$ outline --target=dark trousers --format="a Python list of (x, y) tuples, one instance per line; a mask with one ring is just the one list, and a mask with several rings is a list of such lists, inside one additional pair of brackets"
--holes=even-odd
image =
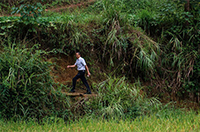
[(75, 89), (77, 79), (79, 79), (80, 78), (85, 86), (86, 86), (87, 90), (87, 92), (91, 92), (90, 88), (85, 77), (85, 71), (79, 71), (77, 75), (73, 78), (73, 86), (72, 91), (76, 90)]

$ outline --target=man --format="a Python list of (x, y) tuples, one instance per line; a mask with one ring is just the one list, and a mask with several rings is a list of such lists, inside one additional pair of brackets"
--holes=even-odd
[(80, 78), (85, 86), (86, 86), (87, 90), (88, 91), (84, 94), (91, 94), (91, 91), (89, 86), (85, 77), (85, 70), (87, 70), (88, 76), (89, 78), (90, 74), (87, 64), (86, 66), (86, 64), (85, 60), (82, 58), (80, 52), (76, 52), (76, 57), (77, 59), (74, 65), (68, 65), (67, 68), (71, 68), (77, 66), (78, 74), (74, 77), (72, 81), (73, 81), (73, 87), (70, 92), (75, 92), (75, 88), (77, 79)]

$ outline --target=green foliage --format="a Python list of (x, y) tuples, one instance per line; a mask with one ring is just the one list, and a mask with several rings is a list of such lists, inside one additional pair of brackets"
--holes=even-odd
[(29, 5), (31, 6), (35, 4), (36, 3), (42, 3), (42, 6), (46, 8), (51, 8), (60, 6), (68, 4), (68, 5), (71, 4), (75, 4), (80, 2), (84, 2), (88, 0), (52, 0), (54, 1), (50, 0), (2, 0), (0, 4), (0, 13), (5, 14), (10, 14), (12, 12), (12, 8), (14, 7), (18, 7), (25, 4), (25, 5)]
[(99, 58), (102, 58), (102, 61), (107, 64), (112, 69), (119, 66), (120, 71), (122, 70), (128, 76), (134, 77), (132, 75), (147, 77), (150, 73), (154, 71), (155, 63), (158, 57), (159, 49), (160, 49), (158, 44), (150, 39), (147, 35), (138, 28), (135, 28), (131, 25), (136, 25), (136, 19), (134, 15), (130, 14), (129, 8), (126, 8), (126, 5), (128, 5), (128, 1), (123, 1), (117, 0), (113, 1), (109, 0), (101, 0), (96, 2), (92, 7), (97, 13), (100, 13), (100, 19), (98, 23), (104, 26), (94, 31), (94, 35), (99, 39), (99, 41), (104, 44), (100, 46), (98, 42), (98, 46), (104, 54), (99, 54)]
[[(1, 35), (6, 37), (6, 36), (15, 32), (18, 32), (21, 38), (27, 37), (29, 39), (35, 38), (43, 47), (52, 49), (56, 48), (57, 51), (69, 54), (77, 50), (84, 49), (88, 49), (87, 47), (93, 46), (96, 48), (100, 47), (100, 51), (104, 54), (98, 53), (99, 58), (105, 63), (111, 66), (112, 69), (115, 66), (121, 65), (124, 72), (129, 67), (132, 72), (127, 71), (128, 76), (133, 76), (134, 72), (138, 71), (137, 76), (139, 72), (142, 72), (143, 76), (148, 75), (147, 73), (149, 73), (154, 70), (154, 65), (157, 58), (157, 52), (159, 52), (159, 48), (158, 44), (154, 42), (140, 30), (135, 28), (132, 28), (131, 25), (127, 25), (128, 19), (122, 12), (122, 7), (117, 10), (115, 6), (111, 8), (106, 1), (102, 4), (105, 8), (102, 12), (102, 17), (98, 19), (101, 21), (96, 21), (96, 24), (101, 25), (106, 25), (103, 27), (101, 27), (92, 31), (93, 36), (90, 35), (91, 31), (87, 32), (83, 30), (87, 29), (87, 26), (80, 27), (82, 20), (86, 21), (89, 25), (92, 20), (88, 21), (84, 20), (87, 16), (83, 13), (78, 16), (71, 14), (57, 16), (47, 17), (38, 17), (36, 21), (29, 20), (26, 26), (27, 22), (22, 19), (18, 22), (20, 20), (14, 20), (9, 24), (5, 22), (8, 20), (3, 20), (2, 23), (3, 26), (11, 24), (12, 22), (12, 27), (8, 29), (7, 28), (3, 30), (5, 32)], [(119, 64), (118, 61), (125, 61)], [(97, 40), (92, 40), (94, 36)], [(116, 15), (112, 16), (114, 11)]]
[[(97, 62), (103, 63), (105, 68), (118, 74), (124, 74), (132, 79), (139, 77), (146, 81), (151, 81), (157, 94), (166, 94), (173, 97), (178, 95), (186, 97), (186, 91), (198, 95), (199, 93), (197, 89), (199, 88), (197, 81), (199, 79), (198, 66), (200, 35), (199, 28), (200, 30), (199, 23), (200, 19), (199, 14), (199, 3), (195, 3), (194, 1), (190, 1), (190, 11), (186, 12), (184, 9), (184, 3), (178, 1), (160, 0), (98, 0), (95, 4), (86, 9), (78, 9), (71, 11), (69, 10), (64, 13), (44, 12), (43, 16), (38, 16), (41, 12), (29, 4), (28, 9), (18, 7), (18, 11), (22, 11), (26, 17), (4, 17), (0, 18), (0, 34), (2, 38), (7, 38), (8, 36), (12, 36), (12, 42), (22, 40), (36, 42), (41, 44), (43, 48), (50, 50), (55, 49), (56, 52), (61, 52), (69, 55), (70, 54), (77, 50), (82, 50), (86, 54)], [(40, 13), (35, 17), (30, 14), (29, 10), (36, 10), (35, 13)], [(59, 1), (54, 1), (56, 6)], [(118, 103), (115, 107), (121, 107)]]
[(38, 23), (39, 22), (38, 17), (42, 15), (41, 14), (43, 11), (42, 5), (39, 3), (37, 3), (32, 5), (28, 4), (21, 5), (20, 7), (13, 7), (12, 12), (12, 14), (19, 13), (21, 14), (21, 17), (13, 17), (9, 18), (3, 17), (2, 16), (0, 25), (1, 27), (1, 34), (0, 34), (4, 39), (4, 37), (8, 37), (8, 33), (10, 37), (11, 36), (16, 36), (12, 39), (18, 38), (22, 39), (26, 36), (27, 37), (32, 37), (33, 33), (37, 33)]
[[(168, 88), (168, 92), (175, 93), (182, 97), (183, 96), (194, 99), (196, 102), (199, 95), (199, 87), (197, 83), (196, 83), (199, 78), (198, 68), (199, 48), (200, 39), (200, 34), (199, 30), (200, 26), (199, 24), (200, 20), (199, 12), (200, 12), (199, 8), (199, 3), (193, 3), (191, 0), (190, 4), (191, 6), (191, 10), (190, 12), (180, 11), (182, 12), (177, 12), (171, 17), (175, 19), (172, 21), (170, 20), (171, 24), (170, 28), (169, 28), (165, 31), (164, 36), (171, 39), (167, 45), (165, 45), (163, 49), (164, 53), (162, 57), (162, 67), (167, 69), (171, 71), (164, 70), (164, 72), (162, 72), (162, 76), (167, 74), (171, 77), (167, 79), (167, 81), (172, 83), (166, 84)], [(190, 93), (190, 95), (194, 95), (189, 97), (188, 97), (186, 93)], [(177, 81), (172, 81), (170, 80), (175, 80)]]
[(200, 78), (200, 56), (198, 56), (194, 64), (194, 70), (192, 75), (190, 75), (190, 79), (186, 81), (184, 85), (185, 85), (184, 87), (185, 91), (190, 92), (188, 93), (193, 93), (195, 98), (196, 98), (196, 102), (197, 101), (199, 100), (197, 99), (199, 95), (200, 91), (199, 87), (200, 88), (199, 80)]
[(69, 114), (68, 109), (69, 104), (59, 91), (54, 91), (53, 85), (54, 84), (50, 76), (49, 66), (51, 66), (51, 64), (47, 62), (43, 61), (42, 56), (48, 54), (42, 50), (38, 50), (38, 46), (36, 45), (31, 48), (19, 47), (14, 44), (10, 44), (9, 46), (5, 46), (1, 51), (0, 58), (0, 64), (1, 62), (0, 69), (0, 115), (5, 118), (25, 118), (23, 119), (31, 118), (35, 118), (40, 119), (46, 116), (58, 116), (67, 119)]
[[(36, 19), (30, 19), (30, 21), (27, 21), (18, 17), (10, 17), (12, 18), (5, 17), (1, 18), (1, 29), (2, 33), (0, 34), (2, 38), (7, 38), (8, 36), (13, 40), (19, 41), (23, 39), (27, 39), (31, 41), (36, 41), (40, 43), (44, 48), (49, 48), (50, 50), (55, 49), (57, 49), (55, 51), (61, 52), (67, 54), (73, 53), (73, 52), (82, 48), (86, 48), (88, 46), (93, 45), (89, 42), (89, 38), (87, 34), (74, 22), (74, 18), (71, 16), (59, 16), (55, 17), (39, 17)], [(15, 38), (21, 38), (19, 39), (15, 40), (17, 39)]]
[[(154, 78), (155, 84), (159, 87), (159, 91), (164, 91), (168, 93), (172, 96), (179, 95), (183, 96), (185, 92), (182, 88), (190, 77), (191, 73), (193, 73), (194, 66), (199, 55), (199, 50), (200, 36), (199, 31), (200, 27), (199, 22), (199, 4), (195, 1), (190, 1), (190, 11), (186, 12), (184, 9), (185, 2), (172, 1), (164, 0), (160, 1), (152, 0), (145, 0), (137, 1), (133, 0), (129, 1), (124, 0), (122, 1), (117, 0), (113, 1), (107, 0), (99, 0), (93, 7), (93, 9), (102, 14), (102, 22), (104, 26), (105, 37), (101, 42), (106, 44), (102, 49), (104, 52), (103, 56), (109, 57), (110, 66), (114, 66), (114, 62), (127, 62), (121, 65), (120, 70), (124, 70), (137, 76), (137, 71), (141, 75), (148, 74), (152, 78)], [(144, 37), (144, 39), (140, 40), (144, 35), (135, 31), (131, 32), (129, 29), (128, 33), (124, 32), (126, 28), (133, 29), (129, 26), (139, 26), (149, 35), (155, 38), (154, 40), (161, 42), (161, 51), (158, 47), (158, 45), (153, 43), (148, 37)], [(189, 88), (187, 91), (197, 91)], [(127, 67), (121, 68), (128, 63)], [(190, 84), (195, 84), (190, 80)], [(167, 89), (162, 88), (167, 86)], [(121, 61), (119, 57), (123, 58)], [(129, 51), (131, 49), (135, 49), (133, 50)]]
[(108, 77), (108, 79), (104, 81), (97, 85), (98, 97), (97, 97), (93, 99), (88, 102), (86, 102), (85, 109), (88, 113), (91, 113), (92, 117), (98, 118), (101, 117), (107, 119), (123, 119), (128, 118), (133, 119), (139, 116), (143, 116), (147, 113), (151, 113), (156, 107), (158, 109), (160, 106), (160, 102), (156, 99), (155, 98), (147, 99), (144, 94), (144, 92), (142, 95), (142, 90), (140, 85), (136, 83), (132, 85), (126, 82), (125, 77), (120, 78), (112, 77)]
[(72, 132), (81, 130), (82, 132), (95, 131), (99, 132), (106, 131), (126, 131), (128, 132), (133, 131), (142, 132), (146, 131), (151, 132), (159, 131), (160, 132), (168, 130), (169, 131), (199, 131), (200, 127), (199, 125), (200, 119), (200, 115), (198, 114), (194, 111), (187, 112), (179, 109), (175, 110), (168, 109), (168, 110), (160, 112), (158, 116), (156, 113), (151, 115), (152, 116), (139, 117), (134, 120), (104, 120), (89, 118), (89, 119), (86, 117), (77, 121), (72, 122), (65, 124), (67, 123), (58, 118), (53, 122), (52, 123), (48, 122), (44, 122), (43, 124), (39, 124), (38, 122), (32, 121), (27, 122), (23, 121), (13, 122), (15, 121), (0, 121), (0, 131), (67, 131)]
[(33, 20), (36, 20), (40, 15), (41, 17), (41, 14), (43, 10), (41, 3), (35, 3), (37, 4), (29, 5), (30, 4), (26, 5), (22, 5), (19, 7), (15, 7), (13, 8), (13, 12), (10, 14), (14, 14), (16, 13), (21, 15), (21, 19), (24, 21), (30, 21), (33, 17)]

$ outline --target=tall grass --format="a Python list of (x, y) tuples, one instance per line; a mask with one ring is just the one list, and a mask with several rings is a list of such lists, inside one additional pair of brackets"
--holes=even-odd
[(22, 132), (29, 131), (63, 131), (76, 132), (80, 131), (85, 132), (91, 132), (95, 131), (99, 132), (106, 131), (114, 131), (119, 132), (123, 131), (131, 132), (129, 131), (146, 132), (162, 132), (167, 131), (174, 132), (191, 131), (198, 132), (200, 128), (200, 116), (199, 114), (195, 114), (195, 112), (185, 112), (178, 110), (177, 111), (173, 111), (174, 113), (172, 117), (171, 115), (159, 117), (155, 114), (151, 115), (152, 116), (139, 117), (134, 120), (135, 121), (125, 120), (127, 121), (121, 120), (103, 120), (89, 119), (85, 118), (78, 121), (73, 122), (69, 123), (66, 123), (62, 120), (58, 119), (54, 122), (50, 123), (46, 122), (42, 125), (35, 122), (34, 121), (28, 122), (19, 121), (19, 122), (8, 121), (4, 122), (5, 121), (0, 121), (0, 131), (18, 131)]
[[(110, 66), (110, 68), (120, 66), (123, 71), (127, 71), (126, 74), (129, 76), (133, 76), (133, 74), (139, 75), (142, 71), (143, 76), (148, 75), (153, 71), (155, 66), (155, 62), (158, 57), (159, 48), (158, 44), (150, 39), (144, 32), (137, 28), (133, 28), (132, 24), (128, 22), (132, 21), (131, 20), (125, 8), (127, 1), (106, 1), (102, 0), (97, 2), (93, 7), (94, 12), (90, 13), (86, 10), (82, 9), (74, 10), (72, 14), (70, 11), (61, 15), (56, 13), (51, 14), (53, 17), (48, 16), (50, 13), (44, 13), (44, 15), (49, 17), (40, 17), (35, 21), (26, 22), (22, 21), (19, 23), (12, 23), (12, 27), (7, 32), (3, 27), (4, 36), (2, 37), (6, 37), (6, 35), (21, 31), (18, 35), (22, 38), (26, 37), (30, 39), (34, 38), (45, 48), (53, 49), (54, 48), (63, 53), (69, 54), (77, 50), (86, 49), (90, 51), (90, 49), (99, 49), (96, 52), (98, 58), (103, 62)], [(6, 25), (6, 29), (9, 27)], [(130, 69), (128, 72), (126, 69)], [(117, 63), (120, 61), (122, 63)]]
[(59, 116), (64, 118), (68, 118), (68, 109), (69, 105), (68, 100), (64, 97), (62, 95), (59, 91), (53, 91), (55, 84), (51, 78), (49, 68), (51, 64), (43, 60), (42, 56), (47, 54), (47, 52), (40, 50), (38, 50), (38, 46), (36, 45), (31, 48), (27, 48), (24, 46), (20, 47), (15, 44), (9, 43), (9, 46), (3, 46), (3, 51), (0, 51), (0, 63), (1, 61), (0, 70), (0, 116), (7, 119), (14, 118), (20, 119), (21, 118), (26, 119), (33, 118), (37, 119), (41, 119), (46, 116)]
[(161, 108), (161, 104), (156, 98), (152, 98), (148, 99), (144, 93), (143, 94), (142, 87), (137, 83), (133, 84), (129, 84), (125, 78), (125, 77), (120, 78), (114, 77), (108, 77), (108, 79), (102, 82), (96, 86), (96, 90), (98, 91), (98, 95), (96, 98), (92, 99), (85, 103), (84, 108), (86, 115), (94, 118), (111, 119), (133, 119), (139, 116), (143, 116), (148, 113), (152, 113), (155, 109), (159, 109)]

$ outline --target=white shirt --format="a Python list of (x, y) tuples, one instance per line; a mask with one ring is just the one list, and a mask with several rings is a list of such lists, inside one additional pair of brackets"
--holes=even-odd
[(81, 70), (85, 70), (86, 63), (84, 59), (85, 58), (80, 57), (76, 60), (75, 65), (77, 66), (77, 70), (80, 71)]

